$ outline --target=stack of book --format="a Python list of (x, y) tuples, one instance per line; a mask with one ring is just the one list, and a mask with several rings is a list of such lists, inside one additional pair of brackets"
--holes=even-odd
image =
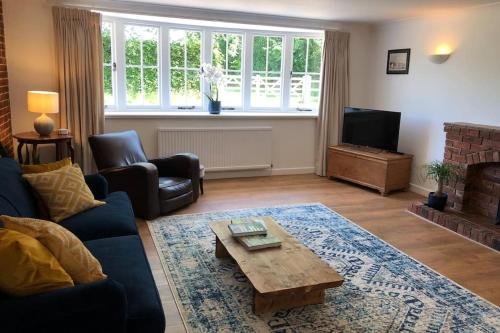
[(239, 219), (232, 219), (228, 227), (233, 237), (234, 237), (249, 251), (261, 249), (281, 246), (281, 241), (279, 238), (268, 232), (265, 222), (259, 218), (243, 218)]

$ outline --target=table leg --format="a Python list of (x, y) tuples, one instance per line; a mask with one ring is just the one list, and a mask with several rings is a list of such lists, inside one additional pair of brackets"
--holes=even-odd
[(23, 164), (23, 161), (22, 148), (24, 145), (23, 141), (22, 143), (21, 141), (18, 145), (17, 150), (17, 154), (19, 163), (22, 164)]
[(291, 291), (287, 293), (276, 295), (269, 295), (260, 293), (254, 289), (254, 299), (253, 310), (255, 314), (262, 314), (274, 311), (315, 304), (323, 304), (325, 301), (325, 290), (315, 290), (307, 292), (305, 291)]
[(216, 239), (215, 256), (218, 258), (223, 258), (230, 257), (229, 253), (228, 252), (222, 243), (216, 235)]
[(62, 159), (61, 147), (62, 146), (58, 143), (55, 144), (56, 152), (56, 161), (58, 161)]
[(71, 140), (67, 141), (67, 148), (71, 158), (72, 163), (75, 163), (74, 156), (74, 150), (71, 144)]
[(37, 161), (37, 144), (33, 143), (35, 144), (32, 144), (32, 163), (34, 164), (38, 164)]

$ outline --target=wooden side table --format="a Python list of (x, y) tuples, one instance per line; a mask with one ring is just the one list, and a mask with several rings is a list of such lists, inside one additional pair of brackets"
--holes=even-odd
[(37, 133), (33, 131), (30, 132), (26, 132), (18, 133), (12, 136), (18, 141), (17, 153), (18, 157), (19, 164), (23, 164), (23, 162), (30, 163), (30, 157), (28, 153), (26, 156), (26, 161), (23, 161), (22, 149), (25, 144), (32, 144), (31, 163), (37, 164), (37, 146), (40, 144), (56, 144), (56, 160), (59, 160), (63, 158), (63, 150), (61, 149), (65, 144), (73, 162), (74, 160), (74, 150), (72, 146), (73, 135), (59, 135), (54, 132), (47, 136), (41, 136)]

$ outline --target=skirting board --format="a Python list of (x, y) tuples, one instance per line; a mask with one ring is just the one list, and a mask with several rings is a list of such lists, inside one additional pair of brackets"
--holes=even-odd
[(215, 172), (206, 172), (205, 179), (220, 179), (229, 178), (252, 177), (268, 176), (283, 175), (306, 174), (312, 174), (316, 171), (314, 167), (299, 167), (295, 168), (276, 168), (260, 170), (233, 171)]
[(422, 186), (412, 183), (410, 183), (409, 191), (410, 189), (410, 191), (421, 195), (427, 197), (430, 191), (431, 192), (433, 191)]

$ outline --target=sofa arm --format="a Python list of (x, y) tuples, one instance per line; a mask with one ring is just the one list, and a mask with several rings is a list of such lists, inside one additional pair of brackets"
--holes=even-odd
[(199, 197), (199, 179), (200, 165), (198, 156), (190, 153), (182, 153), (167, 157), (149, 160), (158, 168), (158, 173), (160, 177), (178, 177), (191, 179), (193, 187), (194, 201)]
[(160, 212), (159, 205), (159, 186), (158, 171), (155, 165), (150, 163), (136, 163), (128, 166), (105, 169), (99, 172), (105, 177), (108, 182), (110, 191), (125, 191), (131, 200), (135, 216), (148, 219), (152, 219), (158, 216)]
[(74, 287), (60, 289), (46, 293), (22, 297), (1, 296), (0, 303), (1, 332), (49, 332), (54, 333), (61, 332), (126, 332), (127, 318), (127, 301), (124, 286), (110, 279), (93, 283), (78, 285)]
[(101, 175), (97, 174), (93, 174), (91, 175), (87, 175), (83, 177), (85, 177), (85, 181), (88, 186), (93, 194), (95, 199), (97, 200), (101, 200), (106, 198), (108, 194), (108, 183), (106, 179), (106, 178)]

